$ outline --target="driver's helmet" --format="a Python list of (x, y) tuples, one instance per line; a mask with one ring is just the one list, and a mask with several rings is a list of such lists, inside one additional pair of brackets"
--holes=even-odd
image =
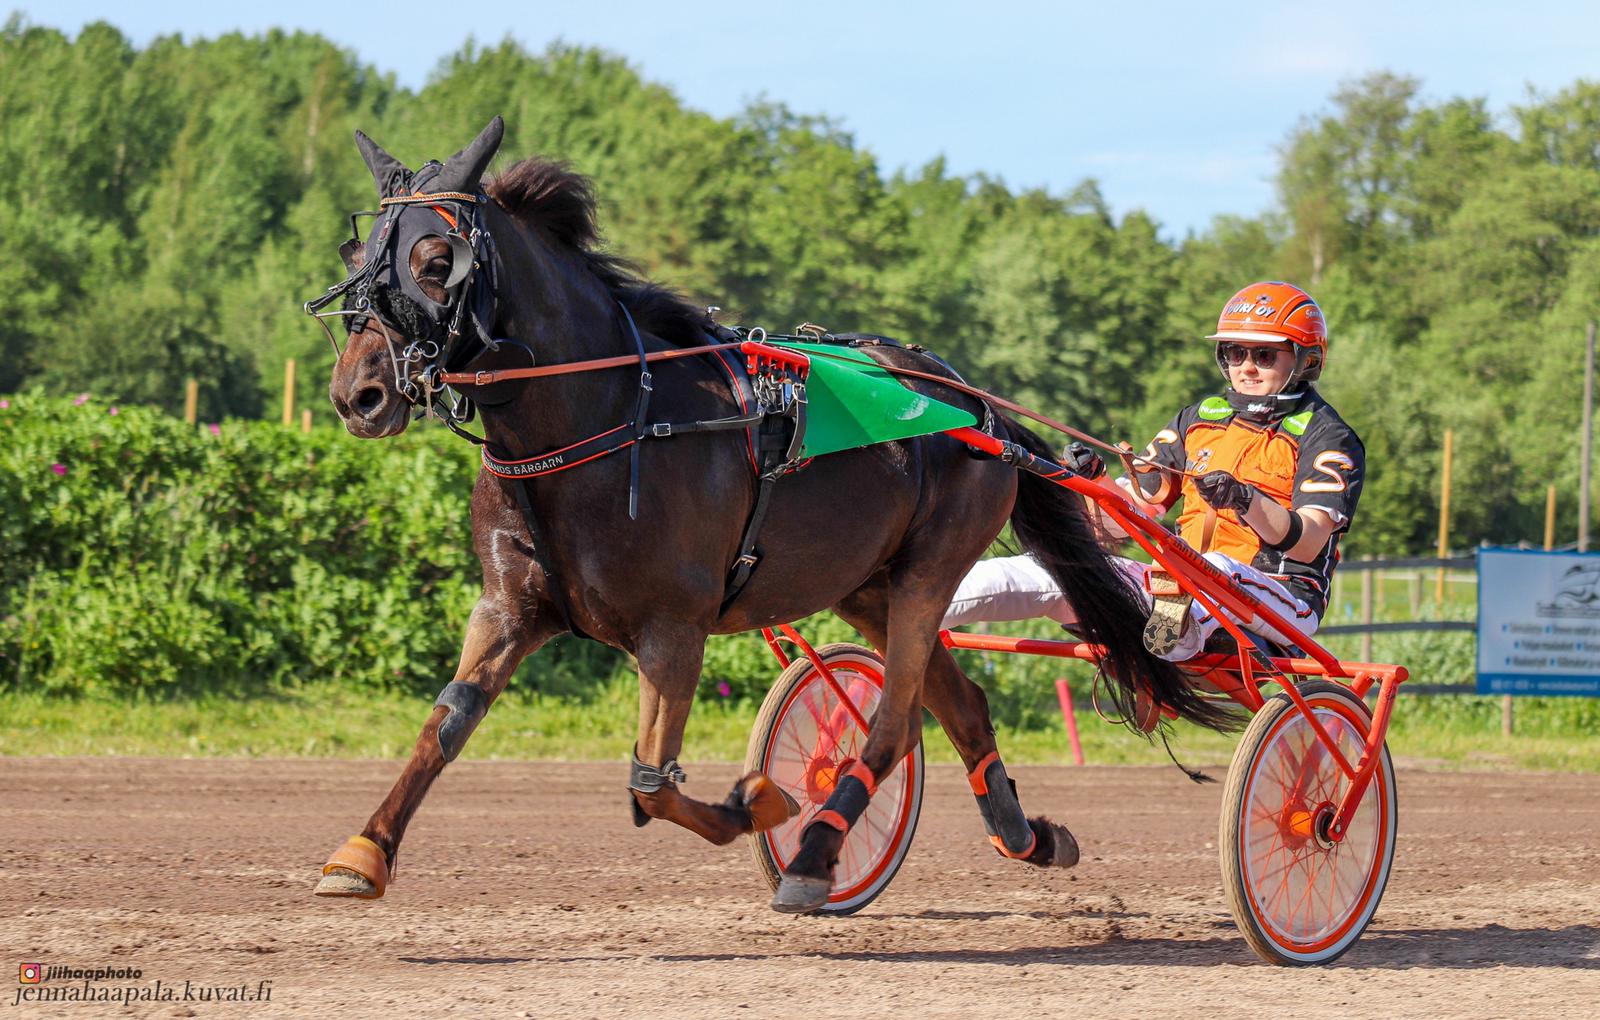
[(1226, 380), (1229, 374), (1220, 352), (1221, 342), (1229, 341), (1293, 343), (1296, 355), (1295, 368), (1285, 387), (1316, 381), (1325, 363), (1328, 341), (1326, 322), (1319, 307), (1311, 296), (1295, 285), (1280, 281), (1264, 281), (1247, 285), (1228, 299), (1219, 317), (1216, 332), (1206, 338), (1218, 342), (1217, 362)]

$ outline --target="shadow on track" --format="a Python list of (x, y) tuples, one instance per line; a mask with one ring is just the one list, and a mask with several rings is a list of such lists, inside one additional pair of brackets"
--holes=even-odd
[[(1151, 966), (1196, 967), (1232, 964), (1264, 966), (1232, 932), (1232, 922), (1217, 921), (1210, 926), (1230, 932), (1227, 937), (1197, 939), (1181, 938), (1125, 938), (1115, 930), (1100, 942), (997, 950), (955, 949), (950, 950), (785, 952), (781, 953), (630, 954), (566, 956), (440, 957), (398, 957), (400, 963), (493, 966), (527, 963), (567, 963), (591, 961), (645, 959), (666, 962), (722, 962), (813, 958), (844, 961), (973, 964), (1009, 966)], [(1515, 929), (1492, 924), (1477, 929), (1369, 929), (1356, 949), (1329, 966), (1347, 969), (1397, 970), (1410, 969), (1474, 970), (1511, 966), (1580, 971), (1600, 971), (1600, 926), (1577, 925), (1559, 929)], [(1048, 920), (1066, 916), (1048, 912), (1025, 915)], [(961, 913), (961, 918), (988, 916), (987, 912)], [(1093, 918), (1102, 915), (1086, 911), (1077, 917)]]

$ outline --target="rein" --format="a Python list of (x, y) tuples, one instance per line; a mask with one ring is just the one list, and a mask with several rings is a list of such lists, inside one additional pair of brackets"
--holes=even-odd
[[(1112, 444), (1000, 396), (942, 375), (878, 363), (877, 367), (892, 375), (928, 381), (985, 401), (1061, 433), (1116, 455), (1132, 475), (1135, 463), (1181, 477), (1194, 477), (1192, 472), (1162, 464), (1135, 454), (1126, 443)], [(499, 382), (549, 377), (637, 365), (642, 359), (637, 355), (622, 355), (582, 361), (551, 364), (528, 368), (440, 373), (435, 377), (439, 383), (455, 386), (469, 385), (482, 386)], [(719, 351), (742, 348), (746, 341), (734, 341), (647, 353), (642, 360), (646, 363), (715, 353)], [(807, 356), (829, 358), (853, 364), (853, 358), (814, 350)]]

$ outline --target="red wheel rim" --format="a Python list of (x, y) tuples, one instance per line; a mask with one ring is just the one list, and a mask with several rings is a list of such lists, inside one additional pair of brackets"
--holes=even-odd
[[(833, 690), (813, 668), (795, 687), (779, 710), (762, 761), (762, 770), (800, 802), (801, 811), (795, 818), (761, 835), (779, 871), (786, 870), (798, 850), (800, 836), (831, 792), (832, 782), (849, 760), (859, 758), (867, 740)], [(865, 812), (851, 829), (840, 852), (829, 903), (844, 903), (868, 891), (895, 859), (895, 849), (905, 835), (915, 807), (915, 792), (910, 778), (922, 752), (919, 745), (880, 784)], [(870, 718), (880, 696), (883, 680), (876, 667), (858, 660), (828, 664), (834, 677), (864, 717)]]
[[(1313, 957), (1339, 945), (1366, 922), (1375, 897), (1381, 895), (1393, 833), (1388, 805), (1391, 794), (1386, 770), (1379, 766), (1341, 842), (1329, 843), (1319, 831), (1349, 783), (1299, 712), (1286, 712), (1265, 735), (1244, 795), (1244, 812), (1239, 829), (1239, 860), (1249, 905), (1261, 931), (1288, 954)], [(1313, 711), (1349, 762), (1360, 760), (1368, 721), (1356, 707), (1338, 699), (1310, 699)]]

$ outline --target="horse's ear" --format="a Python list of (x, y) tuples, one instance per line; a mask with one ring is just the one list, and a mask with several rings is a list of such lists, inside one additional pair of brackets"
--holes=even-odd
[(472, 192), (476, 190), (484, 172), (500, 146), (504, 133), (504, 121), (497, 115), (470, 144), (448, 159), (439, 176), (431, 185), (435, 190)]
[(375, 180), (381, 197), (389, 197), (405, 192), (411, 173), (407, 168), (358, 129), (355, 133), (356, 143)]

